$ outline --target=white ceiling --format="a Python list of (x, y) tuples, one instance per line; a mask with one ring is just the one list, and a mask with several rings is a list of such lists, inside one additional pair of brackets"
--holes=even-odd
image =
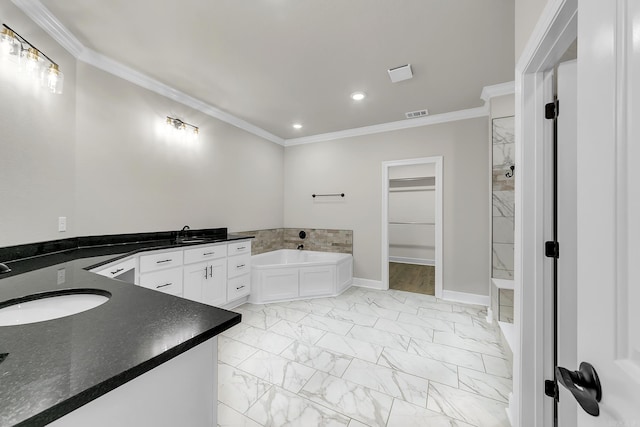
[[(480, 95), (483, 87), (514, 80), (514, 0), (185, 0), (175, 1), (139, 0), (41, 0), (57, 19), (87, 47), (94, 50), (282, 138), (288, 139), (403, 120), (405, 112), (427, 108), (431, 115), (482, 106)], [(412, 64), (414, 79), (392, 84), (385, 70), (408, 63)], [(348, 96), (355, 91), (363, 91), (369, 96), (357, 104)], [(292, 129), (293, 122), (303, 122), (302, 130)]]

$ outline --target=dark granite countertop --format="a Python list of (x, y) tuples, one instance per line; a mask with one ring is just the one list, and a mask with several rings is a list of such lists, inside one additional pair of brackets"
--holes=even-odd
[[(122, 243), (70, 249), (8, 263), (13, 272), (0, 276), (0, 303), (37, 293), (70, 289), (94, 289), (112, 294), (108, 302), (79, 314), (48, 321), (16, 326), (0, 326), (0, 426), (39, 426), (47, 424), (241, 322), (240, 314), (114, 280), (86, 271), (88, 267), (101, 264), (145, 250), (187, 246), (170, 240), (150, 240), (145, 242)], [(224, 239), (213, 239), (199, 244), (244, 239), (249, 237), (229, 235)]]

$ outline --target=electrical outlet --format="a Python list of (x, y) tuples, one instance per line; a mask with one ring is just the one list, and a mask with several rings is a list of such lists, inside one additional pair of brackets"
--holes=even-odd
[(63, 284), (66, 282), (66, 268), (62, 268), (62, 269), (57, 270), (57, 283), (58, 285)]
[(61, 232), (66, 232), (67, 226), (67, 218), (65, 217), (59, 217), (58, 220), (58, 231)]

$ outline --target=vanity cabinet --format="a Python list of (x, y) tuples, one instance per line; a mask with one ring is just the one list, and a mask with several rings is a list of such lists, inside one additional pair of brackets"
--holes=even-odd
[(232, 306), (234, 302), (250, 294), (251, 250), (251, 240), (242, 240), (229, 243), (204, 244), (178, 249), (167, 249), (143, 252), (99, 267), (91, 271), (107, 277), (121, 280), (155, 290), (217, 307)]

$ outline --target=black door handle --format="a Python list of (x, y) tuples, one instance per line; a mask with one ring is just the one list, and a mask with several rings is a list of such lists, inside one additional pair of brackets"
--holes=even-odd
[(571, 392), (582, 408), (590, 415), (595, 416), (599, 416), (599, 407), (598, 402), (600, 402), (602, 395), (601, 385), (597, 373), (592, 365), (586, 362), (582, 362), (578, 371), (570, 371), (562, 367), (556, 367), (555, 372), (557, 381)]

